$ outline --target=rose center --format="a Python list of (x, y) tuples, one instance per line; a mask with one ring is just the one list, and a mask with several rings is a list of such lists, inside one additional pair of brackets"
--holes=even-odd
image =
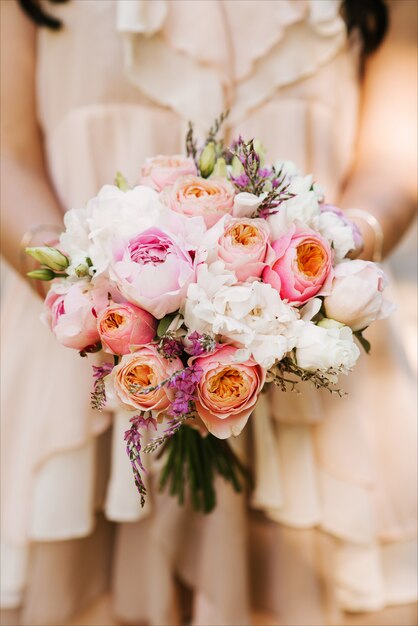
[(316, 243), (311, 242), (307, 242), (297, 246), (297, 257), (298, 269), (307, 276), (311, 277), (315, 277), (321, 272), (326, 261), (326, 255), (324, 249)]
[(248, 224), (238, 224), (231, 228), (228, 233), (230, 236), (234, 245), (238, 245), (245, 246), (253, 245), (260, 242), (262, 238), (259, 230), (252, 225)]
[(209, 393), (215, 396), (219, 399), (228, 400), (235, 398), (240, 399), (248, 393), (248, 385), (241, 372), (233, 368), (227, 367), (222, 370), (210, 378), (208, 382), (208, 389)]
[(157, 385), (157, 377), (155, 372), (153, 368), (148, 365), (144, 364), (138, 364), (129, 370), (126, 375), (126, 380), (128, 385), (133, 392), (138, 391), (145, 388)]
[(116, 330), (123, 324), (125, 319), (123, 316), (116, 312), (112, 312), (107, 315), (105, 322), (107, 330), (112, 331), (112, 330)]
[(187, 189), (186, 196), (192, 196), (198, 198), (209, 195), (215, 195), (217, 192), (215, 188), (209, 186), (205, 187), (201, 185), (192, 185)]

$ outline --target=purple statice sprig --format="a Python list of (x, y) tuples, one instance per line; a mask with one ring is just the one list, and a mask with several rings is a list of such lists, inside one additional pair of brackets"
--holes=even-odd
[(112, 363), (106, 362), (99, 366), (92, 365), (93, 371), (94, 385), (91, 394), (91, 407), (96, 410), (102, 411), (106, 404), (105, 378), (112, 370), (114, 366)]
[(203, 374), (203, 370), (197, 364), (193, 364), (175, 373), (166, 384), (174, 391), (174, 398), (168, 414), (172, 417), (162, 435), (152, 440), (143, 450), (148, 453), (154, 451), (172, 437), (187, 420), (194, 419), (195, 413), (195, 403), (197, 386)]
[(167, 332), (160, 340), (157, 347), (157, 351), (166, 359), (171, 361), (175, 358), (180, 357), (183, 353), (184, 348), (181, 340), (175, 338), (174, 334), (171, 332)]
[(290, 192), (290, 180), (282, 168), (277, 172), (274, 166), (271, 169), (270, 182), (271, 180), (272, 189), (266, 194), (258, 208), (255, 217), (260, 217), (265, 219), (279, 211), (282, 203), (294, 197), (294, 193)]
[(261, 162), (260, 157), (255, 148), (253, 138), (246, 143), (240, 135), (237, 141), (233, 143), (230, 149), (232, 157), (236, 157), (241, 164), (243, 169), (242, 173), (237, 176), (230, 175), (231, 181), (235, 186), (239, 192), (247, 192), (258, 196), (262, 194), (266, 183), (266, 178), (260, 174), (260, 169), (263, 173), (265, 168), (261, 168)]
[(141, 452), (142, 448), (141, 444), (142, 434), (140, 430), (142, 428), (148, 429), (152, 426), (156, 431), (157, 427), (157, 421), (151, 416), (145, 417), (145, 411), (142, 414), (136, 415), (130, 419), (131, 427), (125, 431), (124, 438), (126, 445), (126, 452), (131, 463), (136, 487), (141, 497), (141, 506), (144, 506), (145, 502), (146, 488), (140, 472), (146, 472), (141, 459)]
[(187, 337), (190, 344), (187, 348), (187, 352), (193, 356), (198, 356), (206, 352), (212, 352), (216, 349), (217, 344), (214, 338), (208, 334), (202, 333), (195, 331)]

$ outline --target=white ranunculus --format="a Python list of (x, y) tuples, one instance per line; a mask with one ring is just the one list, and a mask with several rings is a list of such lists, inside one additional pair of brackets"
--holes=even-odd
[(327, 320), (325, 324), (317, 325), (311, 322), (307, 322), (303, 326), (299, 327), (299, 333), (296, 343), (296, 359), (297, 363), (300, 367), (309, 371), (313, 371), (320, 370), (325, 371), (331, 368), (346, 373), (354, 366), (360, 354), (359, 349), (355, 343), (351, 329), (333, 320)]
[(324, 304), (327, 316), (346, 324), (354, 331), (362, 330), (375, 320), (387, 318), (394, 310), (395, 306), (383, 297), (383, 292), (387, 282), (383, 270), (373, 262), (361, 260), (352, 260), (338, 264), (335, 269), (331, 292), (324, 300)]
[(113, 238), (126, 240), (151, 227), (162, 225), (164, 209), (160, 202), (158, 193), (150, 187), (138, 186), (125, 192), (121, 191), (117, 186), (105, 185), (96, 197), (89, 201), (86, 208), (87, 217), (90, 233), (90, 257), (97, 272), (100, 273), (106, 270), (111, 256), (111, 247)]
[(320, 209), (316, 195), (313, 191), (305, 191), (282, 203), (278, 212), (270, 216), (267, 221), (271, 229), (273, 240), (277, 240), (288, 231), (291, 225), (301, 223), (306, 226), (312, 227), (315, 219), (319, 217), (320, 213)]
[[(212, 274), (213, 265), (200, 270), (197, 283), (190, 285), (183, 312), (185, 323), (190, 330), (217, 336), (222, 340), (242, 349), (242, 354), (248, 359), (251, 355), (263, 367), (267, 368), (272, 366), (276, 360), (280, 359), (294, 347), (298, 314), (294, 309), (282, 301), (277, 291), (266, 284), (258, 282), (230, 285), (225, 273)], [(225, 281), (221, 287), (220, 280)]]
[(355, 244), (352, 226), (345, 220), (333, 211), (323, 211), (315, 218), (313, 224), (315, 229), (319, 231), (332, 244), (335, 254), (336, 260), (340, 261), (346, 256), (348, 252), (356, 247)]

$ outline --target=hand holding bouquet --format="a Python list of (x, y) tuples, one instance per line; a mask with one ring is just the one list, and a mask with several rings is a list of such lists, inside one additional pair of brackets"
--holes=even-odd
[[(302, 176), (291, 162), (264, 163), (263, 149), (257, 142), (238, 139), (229, 148), (216, 138), (224, 116), (215, 123), (202, 147), (198, 149), (191, 125), (186, 140), (186, 155), (150, 157), (142, 167), (139, 184), (131, 189), (119, 173), (114, 186), (107, 185), (83, 208), (68, 211), (58, 248), (40, 247), (26, 250), (44, 266), (29, 275), (53, 281), (45, 302), (45, 319), (59, 342), (85, 356), (96, 351), (110, 357), (93, 366), (94, 386), (92, 401), (94, 408), (121, 407), (132, 412), (131, 425), (124, 438), (142, 503), (146, 494), (141, 453), (158, 449), (166, 461), (159, 481), (183, 502), (187, 483), (194, 508), (208, 512), (215, 506), (214, 476), (219, 473), (239, 491), (249, 474), (227, 442), (243, 430), (266, 383), (275, 383), (283, 390), (294, 389), (300, 379), (335, 392), (338, 374), (347, 374), (359, 358), (359, 343), (369, 349), (362, 332), (374, 320), (388, 316), (391, 306), (383, 297), (385, 278), (382, 269), (372, 262), (349, 259), (361, 246), (360, 233), (338, 208), (324, 203), (324, 193), (309, 176)], [(143, 450), (142, 441), (145, 428), (161, 430)]]

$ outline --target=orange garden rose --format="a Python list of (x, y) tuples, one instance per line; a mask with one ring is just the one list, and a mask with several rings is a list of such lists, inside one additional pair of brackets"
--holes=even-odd
[(105, 350), (117, 355), (129, 354), (131, 346), (136, 346), (150, 343), (154, 338), (157, 326), (157, 321), (151, 314), (140, 308), (128, 303), (122, 303), (109, 305), (98, 317), (97, 324), (102, 344)]
[(208, 228), (212, 226), (221, 218), (226, 214), (231, 213), (235, 194), (234, 187), (226, 179), (220, 178), (206, 179), (196, 176), (184, 176), (177, 179), (172, 188), (167, 191), (166, 199), (169, 207), (174, 211), (189, 217), (196, 216), (202, 216)]
[(172, 399), (172, 393), (166, 385), (156, 389), (147, 391), (147, 389), (156, 387), (175, 372), (183, 368), (182, 362), (178, 358), (174, 358), (169, 361), (160, 356), (155, 345), (149, 345), (140, 348), (131, 354), (123, 356), (120, 363), (114, 367), (107, 381), (106, 393), (110, 400), (114, 395), (128, 410), (137, 409), (144, 411), (155, 411), (159, 413), (166, 411), (169, 407)]
[(265, 370), (252, 359), (241, 360), (237, 359), (237, 348), (225, 345), (210, 353), (193, 359), (194, 363), (204, 370), (197, 388), (196, 410), (210, 433), (221, 439), (225, 439), (231, 436), (237, 436), (244, 427), (256, 403), (259, 394), (265, 382)]

